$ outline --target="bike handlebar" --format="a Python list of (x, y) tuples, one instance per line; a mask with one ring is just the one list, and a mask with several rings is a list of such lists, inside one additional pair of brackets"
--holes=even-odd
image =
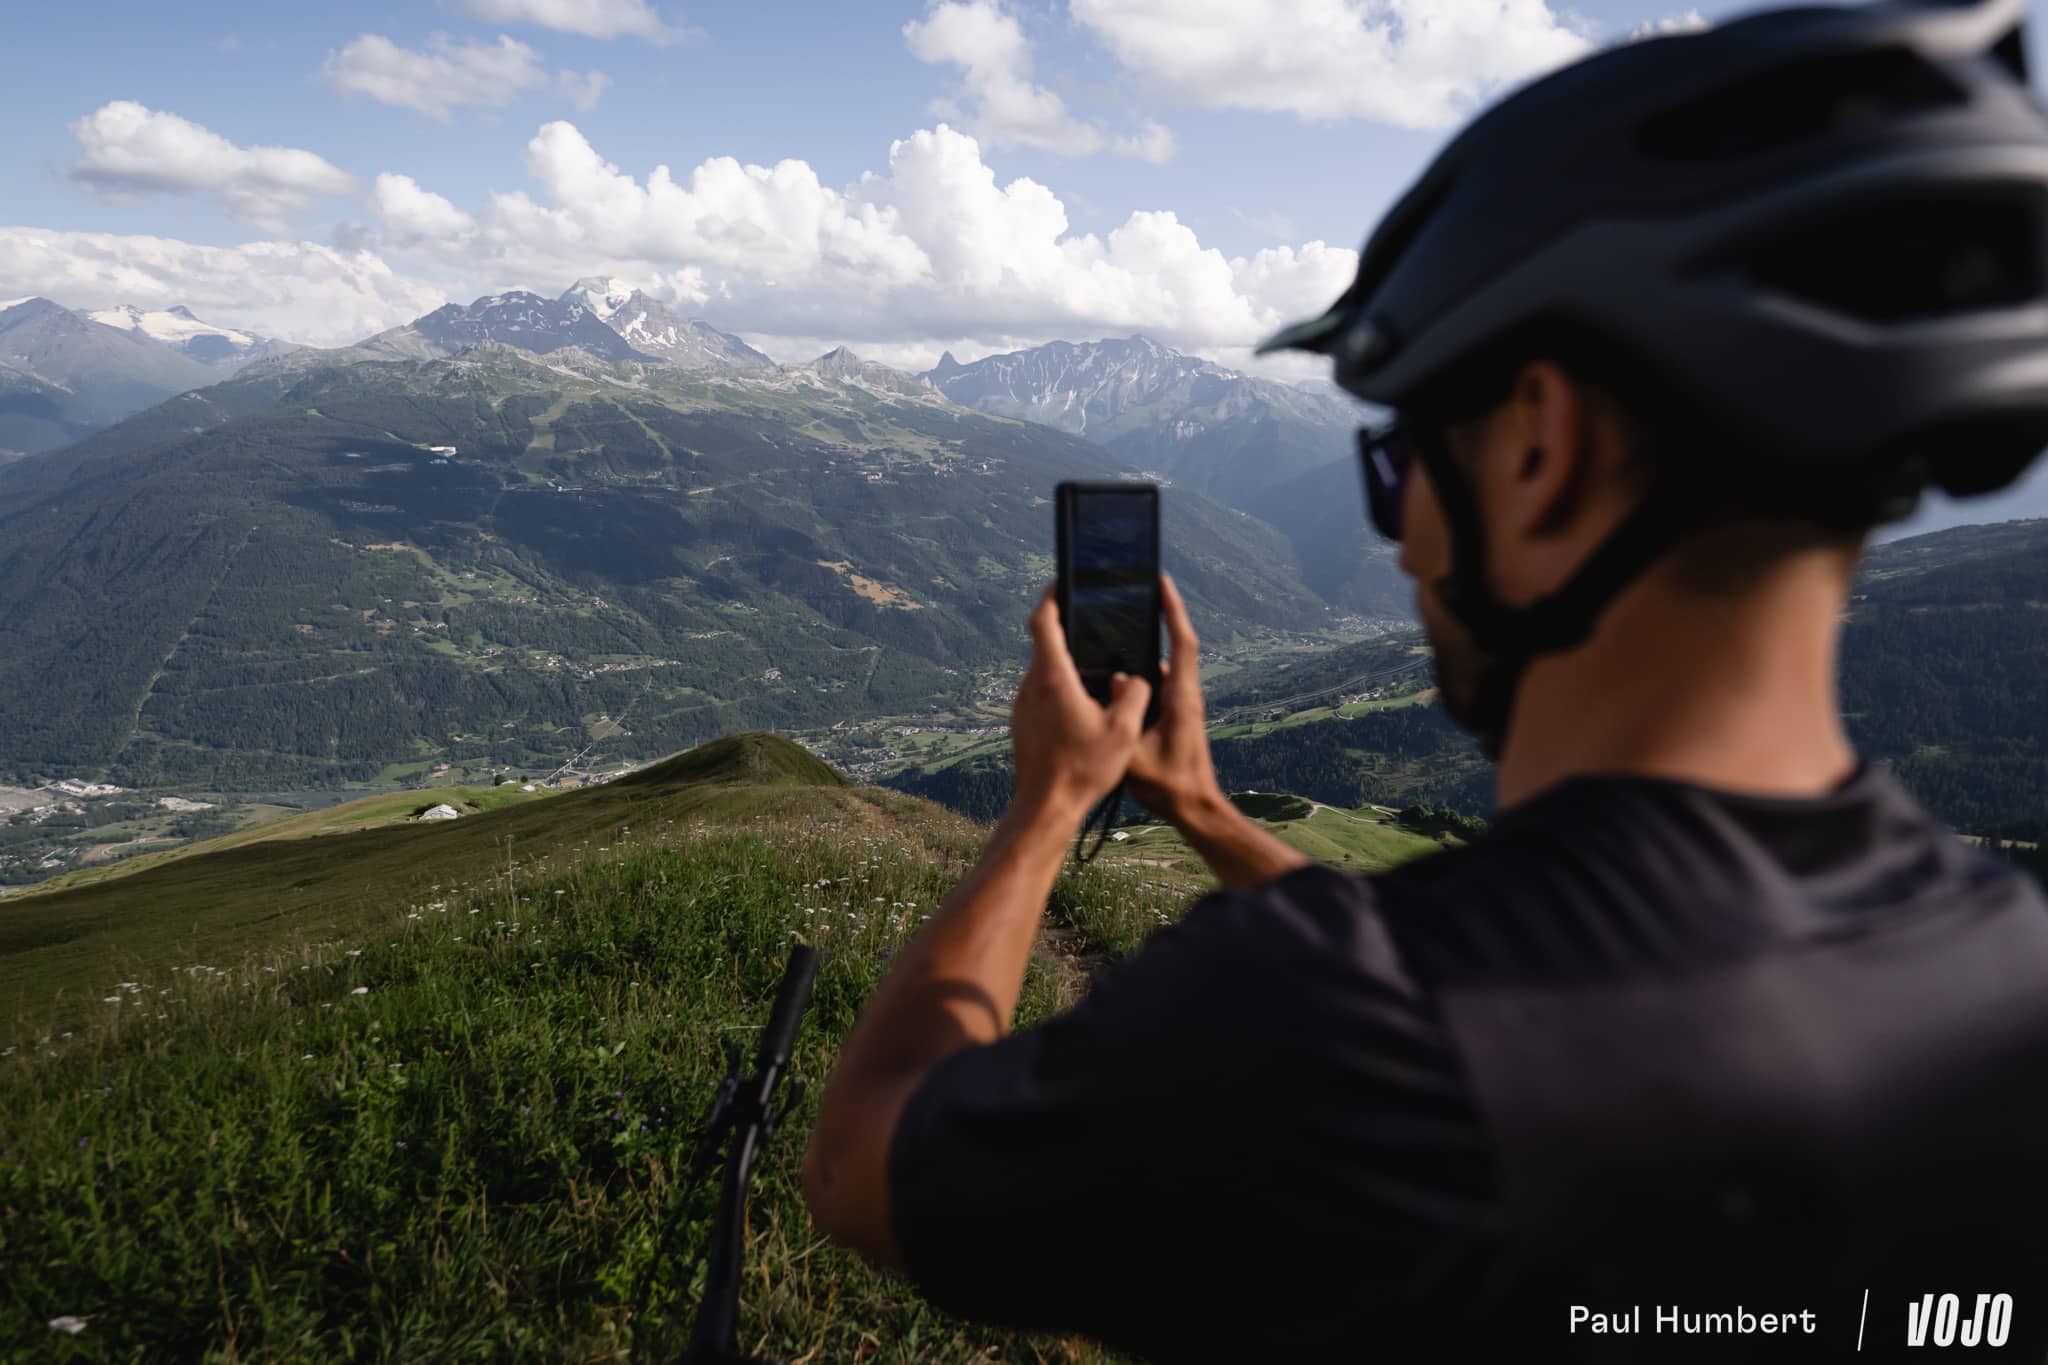
[(818, 952), (810, 946), (800, 945), (793, 950), (778, 988), (768, 1023), (761, 1037), (755, 1065), (758, 1072), (765, 1074), (779, 1072), (787, 1066), (795, 1035), (801, 1023), (813, 989), (818, 968)]
[(726, 1150), (725, 1175), (708, 1242), (705, 1287), (696, 1326), (684, 1358), (685, 1365), (773, 1365), (738, 1354), (733, 1346), (742, 1253), (744, 1212), (751, 1167), (783, 1114), (774, 1101), (814, 987), (820, 959), (814, 947), (799, 945), (792, 950), (758, 1046), (754, 1075), (740, 1075), (738, 1046), (730, 1045), (731, 1068), (715, 1100), (698, 1161), (703, 1166), (722, 1145)]

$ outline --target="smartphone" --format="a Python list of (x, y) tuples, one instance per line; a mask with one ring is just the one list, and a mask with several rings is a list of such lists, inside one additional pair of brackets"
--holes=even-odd
[(1113, 673), (1147, 678), (1153, 687), (1146, 723), (1156, 720), (1160, 678), (1160, 598), (1159, 489), (1155, 484), (1063, 482), (1056, 488), (1057, 603), (1068, 646), (1090, 695), (1107, 702)]

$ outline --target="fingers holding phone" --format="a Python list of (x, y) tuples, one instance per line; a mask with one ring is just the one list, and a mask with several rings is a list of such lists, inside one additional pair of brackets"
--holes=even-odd
[(1155, 722), (1141, 735), (1130, 762), (1129, 780), (1131, 793), (1151, 811), (1179, 825), (1193, 808), (1221, 798), (1208, 742), (1200, 683), (1199, 642), (1184, 602), (1170, 578), (1160, 575), (1159, 592), (1170, 649), (1169, 660), (1161, 666), (1163, 675)]
[(1084, 685), (1060, 625), (1055, 592), (1048, 591), (1029, 618), (1034, 652), (1013, 704), (1011, 727), (1016, 803), (1049, 809), (1060, 819), (1076, 822), (1125, 776), (1153, 690), (1148, 680), (1116, 671), (1107, 680), (1108, 698), (1099, 701)]

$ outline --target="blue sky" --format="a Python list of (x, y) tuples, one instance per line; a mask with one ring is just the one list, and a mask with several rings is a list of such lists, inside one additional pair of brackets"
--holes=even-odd
[[(0, 87), (0, 116), (13, 131), (0, 154), (10, 220), (62, 228), (165, 232), (219, 244), (245, 240), (249, 232), (204, 201), (166, 197), (138, 207), (106, 206), (68, 180), (78, 145), (66, 125), (108, 102), (126, 99), (180, 115), (239, 143), (306, 147), (359, 176), (401, 170), (460, 203), (525, 183), (516, 148), (544, 119), (569, 117), (622, 169), (691, 165), (717, 154), (765, 164), (794, 156), (810, 163), (827, 184), (844, 184), (883, 163), (890, 141), (935, 121), (930, 105), (953, 85), (951, 73), (911, 57), (901, 29), (925, 14), (924, 4), (759, 3), (652, 7), (689, 36), (667, 47), (472, 18), (460, 5), (311, 5), (206, 2), (172, 5), (102, 1), (44, 8), (33, 27), (11, 33), (10, 80)], [(1155, 100), (1055, 4), (1009, 5), (1032, 40), (1039, 78), (1086, 112), (1149, 114), (1169, 123), (1180, 146), (1165, 166), (1010, 147), (996, 161), (999, 176), (1032, 176), (1070, 200), (1078, 227), (1108, 227), (1138, 208), (1172, 208), (1216, 246), (1237, 254), (1284, 239), (1274, 228), (1356, 245), (1371, 220), (1426, 161), (1449, 130), (1409, 131), (1361, 120), (1309, 123), (1288, 114), (1206, 110)], [(360, 96), (340, 97), (320, 81), (322, 62), (363, 32), (419, 49), (436, 32), (467, 40), (508, 34), (536, 48), (552, 67), (604, 71), (612, 80), (594, 110), (579, 111), (552, 89), (526, 94), (502, 108), (457, 111), (446, 124)], [(1592, 32), (1612, 36), (1693, 6), (1606, 3), (1574, 6)], [(349, 213), (338, 204), (297, 224), (317, 237)], [(1701, 15), (1736, 8), (1701, 4)]]
[[(1368, 228), (1467, 114), (1533, 73), (1650, 24), (1711, 22), (1746, 6), (1595, 0), (1567, 9), (1538, 0), (942, 0), (670, 5), (642, 0), (470, 0), (354, 6), (96, 1), (49, 7), (15, 31), (0, 113), (12, 134), (0, 148), (0, 297), (42, 292), (74, 306), (188, 302), (207, 319), (331, 345), (404, 320), (442, 301), (518, 286), (556, 293), (581, 273), (609, 273), (650, 289), (788, 359), (843, 341), (903, 365), (1045, 340), (1141, 330), (1234, 363), (1269, 325), (1317, 308), (1341, 288)], [(691, 184), (695, 169), (719, 157), (737, 161), (715, 184)], [(662, 165), (684, 191), (649, 188)]]

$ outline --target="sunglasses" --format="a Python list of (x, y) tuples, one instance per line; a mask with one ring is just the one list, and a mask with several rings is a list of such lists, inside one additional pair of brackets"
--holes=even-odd
[(1357, 435), (1371, 523), (1381, 536), (1397, 544), (1402, 539), (1402, 517), (1406, 486), (1419, 454), (1416, 437), (1398, 419), (1381, 426), (1361, 429)]

